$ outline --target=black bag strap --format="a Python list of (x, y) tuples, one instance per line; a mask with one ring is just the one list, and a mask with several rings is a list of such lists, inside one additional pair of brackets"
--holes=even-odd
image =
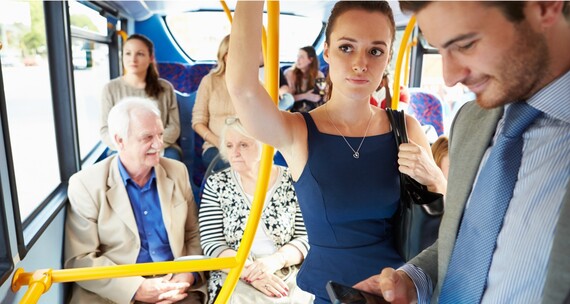
[[(414, 191), (408, 191), (408, 194), (412, 196), (414, 204), (426, 205), (442, 198), (442, 194), (432, 192), (428, 191), (426, 186), (418, 182), (406, 174), (400, 173), (400, 181), (401, 195), (404, 195), (406, 188), (415, 189)], [(408, 143), (408, 139), (406, 125), (406, 120), (404, 111), (394, 110), (390, 108), (386, 108), (386, 112), (391, 125), (398, 151), (401, 143)], [(441, 209), (434, 213), (443, 212), (442, 207), (436, 209)], [(410, 206), (401, 206), (405, 208)]]
[(390, 108), (386, 108), (386, 112), (392, 128), (392, 131), (394, 135), (396, 140), (397, 148), (399, 148), (399, 145), (403, 143), (408, 143), (407, 131), (406, 126), (405, 119), (405, 115), (403, 111), (393, 110)]

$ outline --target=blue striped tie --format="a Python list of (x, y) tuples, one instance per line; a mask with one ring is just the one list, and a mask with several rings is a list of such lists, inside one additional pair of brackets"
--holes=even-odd
[(506, 112), (502, 131), (499, 135), (487, 161), (481, 170), (473, 191), (468, 207), (465, 211), (440, 296), (440, 303), (480, 303), (485, 288), (489, 270), (498, 234), (501, 229), (506, 210), (513, 195), (513, 190), (516, 182), (521, 161), (523, 144), (522, 134), (541, 112), (524, 102), (516, 102), (509, 106)]

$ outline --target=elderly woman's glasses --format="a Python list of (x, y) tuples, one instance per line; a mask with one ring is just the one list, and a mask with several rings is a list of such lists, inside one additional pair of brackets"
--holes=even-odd
[(239, 118), (237, 117), (229, 117), (225, 119), (225, 124), (227, 125), (231, 125), (237, 122), (239, 122)]

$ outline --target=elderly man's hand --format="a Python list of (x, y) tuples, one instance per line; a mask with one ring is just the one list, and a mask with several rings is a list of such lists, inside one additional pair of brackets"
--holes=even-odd
[[(192, 281), (186, 281), (181, 280), (184, 276), (168, 274), (168, 275), (158, 278), (148, 278), (140, 285), (135, 295), (134, 299), (138, 301), (161, 304), (168, 304), (175, 303), (187, 297), (186, 291), (190, 286), (193, 279), (191, 278)], [(192, 277), (192, 273), (188, 275)]]
[(417, 303), (417, 294), (414, 283), (412, 281), (404, 271), (397, 271), (392, 268), (384, 268), (380, 275), (376, 275), (369, 278), (354, 285), (354, 288), (369, 292), (370, 293), (383, 296), (385, 300), (391, 303)]

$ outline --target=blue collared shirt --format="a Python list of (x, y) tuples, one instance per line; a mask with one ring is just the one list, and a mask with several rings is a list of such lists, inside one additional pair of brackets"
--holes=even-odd
[[(545, 113), (523, 133), (524, 143), (520, 169), (512, 198), (506, 213), (504, 223), (499, 234), (488, 277), (487, 286), (482, 299), (482, 303), (542, 303), (543, 291), (554, 237), (567, 184), (570, 177), (570, 85), (570, 72), (567, 72), (528, 99), (527, 104)], [(433, 290), (433, 284), (427, 275), (419, 268), (409, 263), (401, 267), (413, 280), (418, 291), (418, 303), (429, 303)], [(487, 150), (481, 162), (479, 171), (487, 160), (490, 152), (504, 124), (503, 118), (498, 124), (493, 143)]]
[(171, 261), (174, 259), (170, 246), (166, 229), (164, 225), (156, 181), (154, 167), (151, 172), (151, 177), (145, 185), (141, 187), (134, 182), (122, 164), (119, 157), (118, 165), (121, 177), (126, 188), (135, 218), (138, 230), (141, 246), (136, 263)]

